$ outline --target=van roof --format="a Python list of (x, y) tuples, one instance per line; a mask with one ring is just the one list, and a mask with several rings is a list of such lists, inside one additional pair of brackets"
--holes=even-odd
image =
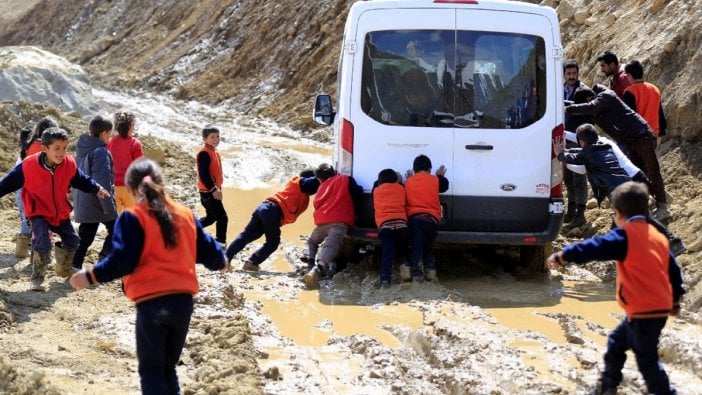
[(547, 13), (551, 13), (555, 16), (556, 14), (554, 9), (550, 7), (518, 1), (506, 0), (466, 0), (462, 1), (458, 0), (372, 0), (370, 1), (359, 1), (354, 4), (352, 8), (368, 9), (389, 8), (474, 8), (493, 10), (532, 12), (542, 14)]

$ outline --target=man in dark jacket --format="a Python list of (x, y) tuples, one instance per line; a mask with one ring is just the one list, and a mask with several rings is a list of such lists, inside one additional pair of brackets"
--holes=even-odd
[(75, 222), (80, 223), (79, 230), (80, 241), (72, 263), (74, 271), (80, 271), (87, 251), (94, 240), (100, 223), (106, 227), (107, 234), (100, 252), (101, 257), (107, 256), (112, 250), (112, 233), (117, 216), (116, 205), (114, 197), (114, 180), (113, 159), (106, 145), (109, 140), (113, 126), (110, 121), (100, 116), (97, 116), (90, 121), (90, 134), (83, 134), (78, 138), (76, 161), (79, 168), (106, 188), (111, 196), (106, 198), (99, 198), (95, 195), (76, 190), (73, 191), (74, 205), (74, 216)]
[(634, 164), (645, 172), (650, 181), (649, 188), (656, 200), (656, 209), (653, 215), (659, 220), (665, 220), (671, 216), (667, 206), (665, 190), (658, 160), (655, 151), (656, 139), (648, 123), (638, 114), (630, 108), (611, 90), (600, 84), (594, 86), (588, 103), (566, 105), (567, 114), (580, 115), (591, 114), (595, 123), (617, 142), (624, 150), (626, 154)]

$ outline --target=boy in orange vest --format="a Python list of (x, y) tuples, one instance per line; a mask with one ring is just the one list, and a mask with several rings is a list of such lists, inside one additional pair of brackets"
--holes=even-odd
[(568, 262), (585, 263), (594, 260), (616, 260), (616, 298), (626, 313), (624, 320), (609, 334), (607, 348), (604, 358), (605, 365), (596, 390), (598, 394), (616, 393), (616, 388), (622, 380), (622, 369), (625, 362), (627, 349), (633, 351), (649, 392), (655, 394), (672, 394), (676, 392), (671, 386), (667, 375), (659, 362), (657, 344), (668, 315), (678, 315), (679, 303), (684, 292), (681, 270), (669, 249), (668, 239), (645, 220), (648, 210), (648, 191), (645, 184), (629, 181), (617, 186), (612, 193), (611, 200), (614, 210), (614, 219), (617, 227), (609, 232), (567, 247), (549, 257), (546, 263), (552, 270)]
[[(342, 245), (345, 236), (349, 228), (353, 227), (355, 220), (355, 207), (362, 198), (362, 189), (351, 176), (337, 174), (336, 170), (328, 164), (323, 163), (314, 172), (320, 183), (318, 190), (313, 203), (315, 210), (313, 215), (315, 227), (307, 240), (307, 262), (314, 265), (302, 278), (309, 290), (318, 288), (321, 274), (330, 269)], [(317, 252), (321, 243), (318, 260)]]
[(389, 288), (391, 283), (392, 264), (396, 255), (402, 263), (407, 260), (410, 234), (407, 221), (405, 189), (401, 182), (401, 176), (392, 169), (384, 169), (379, 174), (372, 193), (374, 206), (376, 224), (379, 230), (378, 237), (381, 243), (382, 253), (380, 272), (381, 288)]
[(226, 246), (226, 237), (228, 221), (228, 217), (222, 202), (223, 196), (221, 189), (223, 180), (223, 173), (220, 153), (215, 150), (220, 141), (220, 131), (215, 127), (211, 125), (206, 125), (202, 131), (202, 137), (204, 145), (197, 155), (197, 173), (201, 204), (205, 208), (206, 216), (199, 219), (203, 228), (216, 223), (216, 239), (223, 247)]
[(307, 209), (310, 195), (316, 194), (319, 183), (312, 170), (304, 170), (297, 176), (291, 178), (282, 190), (269, 197), (255, 209), (249, 222), (245, 228), (229, 246), (226, 252), (228, 262), (248, 244), (264, 235), (266, 238), (265, 243), (246, 260), (242, 268), (247, 271), (258, 271), (260, 264), (276, 250), (280, 243), (281, 227), (287, 224), (294, 223), (299, 216)]
[(70, 218), (72, 207), (68, 199), (68, 191), (72, 187), (87, 193), (95, 193), (100, 198), (107, 198), (111, 195), (101, 186), (79, 169), (73, 157), (66, 152), (68, 137), (65, 131), (57, 127), (48, 127), (41, 136), (42, 151), (27, 157), (0, 180), (0, 197), (6, 194), (22, 188), (22, 199), (26, 217), (30, 220), (33, 237), (32, 270), (30, 290), (42, 292), (46, 268), (51, 262), (51, 243), (49, 232), (53, 232), (61, 236), (61, 243), (55, 246), (56, 261), (55, 266), (56, 276), (67, 277), (71, 275), (71, 267), (79, 239)]
[[(445, 175), (446, 169), (442, 164), (437, 170), (435, 175), (431, 175), (432, 165), (431, 161), (426, 155), (419, 155), (413, 161), (413, 171), (408, 171), (405, 187), (407, 198), (407, 215), (409, 219), (409, 224), (411, 241), (410, 256), (411, 274), (408, 265), (401, 265), (400, 270), (402, 281), (422, 282), (425, 277), (427, 281), (437, 281), (435, 261), (432, 251), (432, 246), (437, 234), (438, 225), (442, 216), (442, 210), (439, 198), (439, 194), (448, 190), (449, 182)], [(419, 261), (423, 261), (425, 271), (424, 276)]]

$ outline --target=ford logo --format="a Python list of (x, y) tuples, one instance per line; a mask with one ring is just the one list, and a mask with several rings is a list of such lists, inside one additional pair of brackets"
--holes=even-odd
[(508, 184), (503, 184), (499, 187), (504, 191), (509, 192), (513, 191), (517, 188), (516, 185), (511, 184), (507, 183)]

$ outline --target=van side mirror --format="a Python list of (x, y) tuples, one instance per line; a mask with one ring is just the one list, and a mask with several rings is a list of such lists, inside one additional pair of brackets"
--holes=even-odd
[(330, 95), (318, 95), (316, 98), (314, 111), (313, 116), (315, 122), (321, 125), (328, 126), (332, 124), (335, 116), (336, 115), (333, 111), (332, 101)]

